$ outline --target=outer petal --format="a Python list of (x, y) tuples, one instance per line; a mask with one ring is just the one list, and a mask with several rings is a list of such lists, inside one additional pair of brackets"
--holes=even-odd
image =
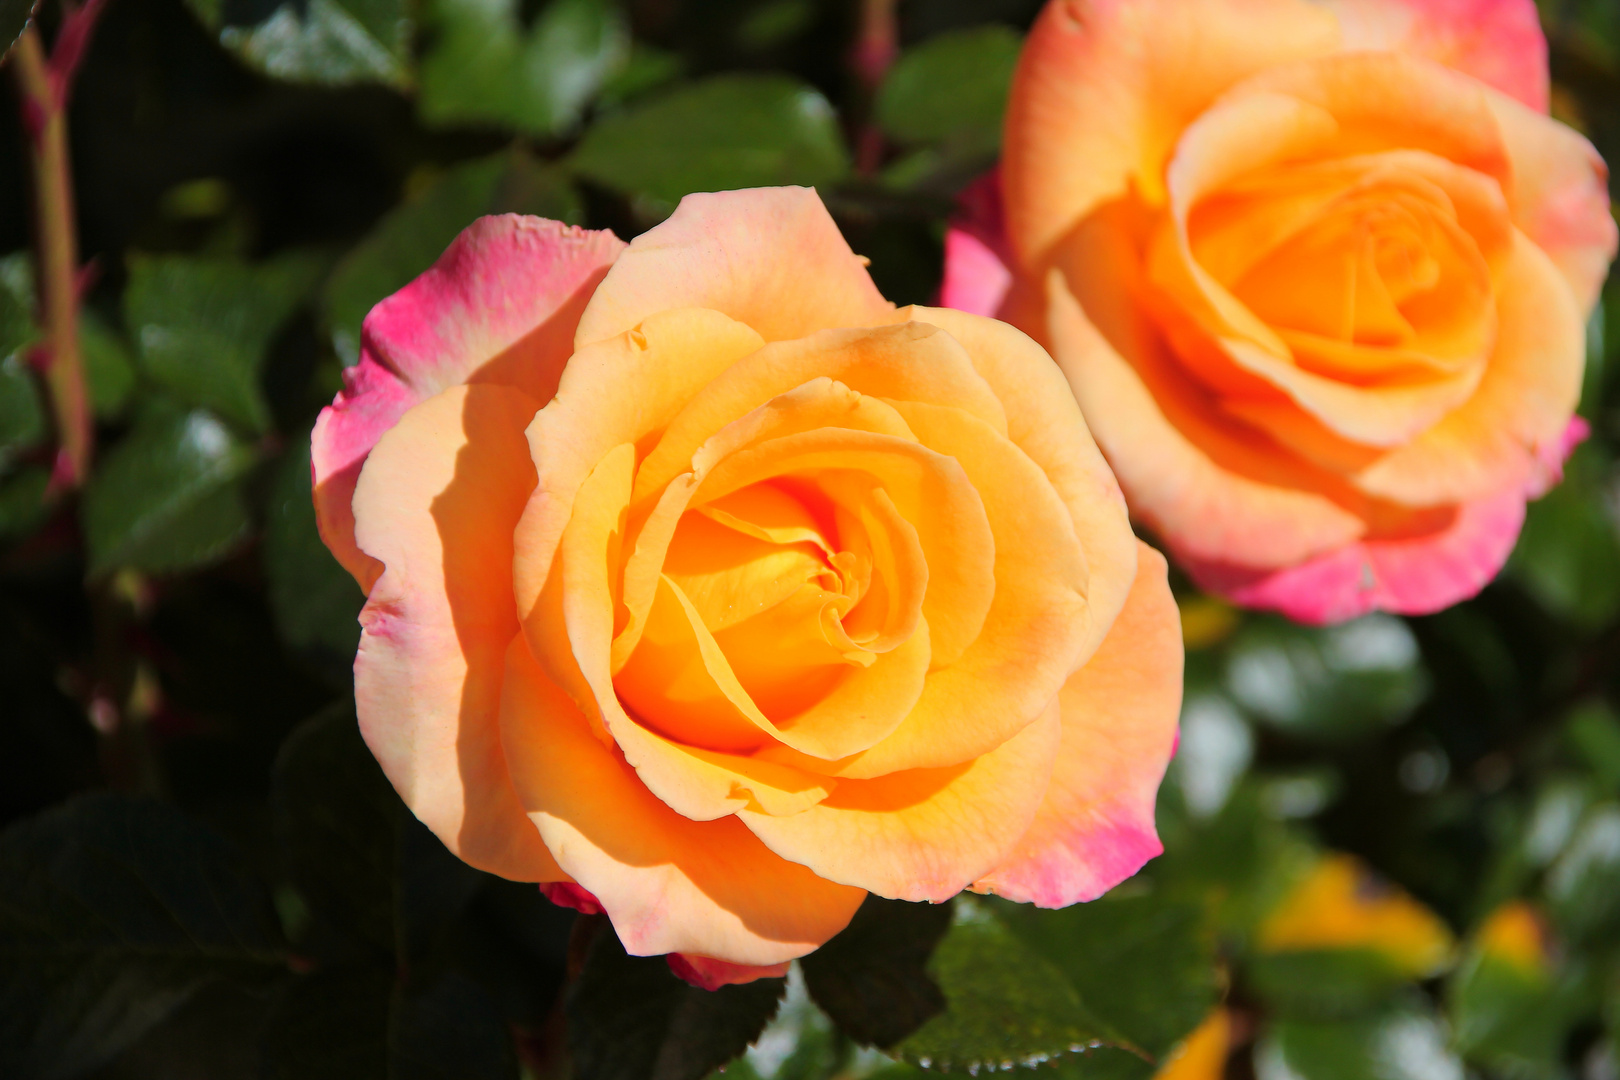
[[(1284, 566), (1351, 543), (1366, 531), (1362, 520), (1329, 495), (1313, 472), (1280, 456), (1269, 439), (1241, 432), (1193, 389), (1148, 329), (1127, 327), (1117, 340), (1135, 353), (1128, 363), (1087, 316), (1095, 306), (1104, 317), (1118, 317), (1107, 292), (1083, 310), (1057, 271), (1050, 276), (1047, 318), (1052, 349), (1136, 513), (1184, 556), (1221, 559), (1239, 554), (1255, 565)], [(1100, 268), (1087, 270), (1088, 283), (1112, 289)]]
[(1041, 468), (1069, 511), (1089, 568), (1086, 597), (1091, 619), (1090, 631), (1080, 656), (1090, 656), (1123, 606), (1136, 574), (1136, 541), (1130, 529), (1125, 500), (1061, 372), (1037, 342), (1007, 323), (995, 319), (971, 317), (948, 309), (912, 306), (899, 313), (912, 320), (939, 326), (962, 344), (980, 375), (988, 382), (1006, 409), (1008, 438)]
[(762, 978), (783, 977), (788, 973), (789, 963), (757, 966), (741, 965), (698, 955), (673, 953), (666, 957), (670, 970), (678, 977), (699, 989), (713, 991), (727, 985), (744, 984)]
[(1004, 221), (1002, 188), (999, 170), (992, 170), (970, 185), (958, 198), (958, 212), (946, 234), (944, 245), (944, 274), (938, 302), (940, 306), (989, 317), (995, 316), (1012, 283), (1011, 262)]
[(354, 497), (359, 548), (385, 568), (373, 586), (361, 619), (364, 629), (355, 666), (355, 691), (361, 729), (370, 748), (407, 805), (452, 851), (474, 866), (517, 880), (565, 880), (516, 800), (496, 725), (506, 645), (519, 632), (510, 581), (512, 530), (535, 479), (522, 432), (539, 403), (509, 386), (452, 387), (409, 411), (370, 454)]
[(1610, 210), (1607, 166), (1587, 140), (1566, 126), (1534, 112), (1501, 95), (1489, 94), (1486, 99), (1496, 115), (1515, 175), (1509, 196), (1514, 219), (1527, 236), (1552, 259), (1568, 282), (1584, 318), (1597, 299), (1616, 249), (1617, 227)]
[(1512, 551), (1526, 512), (1523, 492), (1510, 491), (1459, 507), (1451, 524), (1438, 532), (1395, 539), (1365, 540), (1281, 570), (1267, 571), (1182, 559), (1184, 567), (1202, 588), (1225, 596), (1246, 607), (1276, 610), (1299, 622), (1320, 625), (1344, 621), (1376, 609), (1412, 615), (1436, 612), (1475, 595), (1494, 578)]
[(1034, 822), (1003, 863), (974, 884), (974, 889), (1045, 907), (1059, 907), (1096, 898), (1136, 872), (1162, 849), (1153, 824), (1156, 793), (1174, 747), (1181, 696), (1182, 644), (1178, 609), (1168, 587), (1166, 561), (1157, 551), (1140, 544), (1137, 575), (1126, 605), (1092, 660), (1069, 679), (1059, 696), (1063, 730), (1051, 781)]
[(1028, 37), (1014, 80), (1007, 118), (1002, 169), (1008, 197), (1008, 229), (1014, 250), (1025, 265), (1039, 265), (1052, 245), (1095, 208), (1135, 190), (1152, 203), (1161, 200), (1163, 165), (1182, 130), (1226, 89), (1247, 76), (1270, 67), (1331, 52), (1338, 41), (1337, 22), (1330, 13), (1304, 0), (1208, 0), (1190, 4), (1180, 0), (1058, 0), (1046, 6)]
[(819, 329), (873, 325), (887, 321), (894, 306), (884, 300), (866, 272), (864, 261), (852, 252), (813, 188), (780, 187), (687, 195), (668, 220), (636, 238), (592, 300), (580, 322), (576, 342), (582, 345), (631, 329), (653, 313), (679, 307), (712, 307), (752, 327), (770, 342), (801, 337)]
[(1060, 733), (1056, 699), (1040, 717), (993, 751), (963, 765), (899, 772), (868, 780), (846, 780), (822, 803), (792, 817), (775, 817), (743, 809), (736, 816), (775, 853), (804, 864), (826, 879), (848, 882), (886, 897), (917, 901), (943, 902), (992, 869), (1030, 825), (1045, 791)]
[(1398, 51), (1426, 57), (1468, 74), (1543, 113), (1547, 112), (1549, 91), (1547, 47), (1534, 0), (1325, 0), (1325, 5), (1339, 17), (1344, 49), (1356, 51)]
[(832, 883), (771, 853), (734, 818), (699, 823), (678, 815), (652, 795), (616, 752), (596, 739), (578, 709), (545, 675), (518, 637), (509, 649), (501, 728), (516, 787), (529, 814), (564, 869), (598, 899), (631, 954), (689, 953), (742, 965), (774, 965), (809, 952), (843, 929), (865, 896), (861, 890)]
[(447, 387), (474, 379), (518, 386), (542, 404), (554, 393), (559, 373), (572, 351), (573, 332), (588, 299), (624, 245), (608, 231), (590, 232), (545, 219), (508, 215), (480, 218), (460, 234), (430, 270), (374, 308), (364, 323), (361, 362), (344, 373), (345, 388), (318, 419), (312, 437), (314, 496), (322, 537), (343, 565), (368, 589), (379, 569), (354, 547), (351, 501), (365, 455), (408, 408)]

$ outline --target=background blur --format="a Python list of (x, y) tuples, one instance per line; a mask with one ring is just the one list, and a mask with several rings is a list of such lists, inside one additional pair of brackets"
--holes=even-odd
[[(319, 544), (309, 503), (308, 429), (355, 356), (363, 314), (422, 270), (474, 216), (511, 209), (633, 235), (662, 219), (685, 192), (784, 183), (815, 184), (887, 297), (901, 304), (933, 299), (953, 197), (994, 162), (1006, 86), (1034, 0), (904, 0), (887, 22), (883, 3), (830, 0), (110, 0), (74, 87), (69, 125), (83, 257), (95, 265), (81, 323), (99, 437), (95, 468), (82, 494), (49, 497), (50, 411), (25, 358), (33, 330), (27, 144), (9, 91), (0, 114), (0, 827), (0, 1076), (23, 1078), (462, 1077), (700, 1078), (753, 1040), (779, 988), (693, 998), (656, 963), (603, 956), (535, 891), (465, 869), (404, 812), (354, 734), (349, 680), (361, 595)], [(1595, 434), (1570, 460), (1565, 483), (1534, 507), (1507, 572), (1475, 600), (1429, 618), (1371, 617), (1325, 632), (1243, 614), (1181, 588), (1189, 666), (1181, 746), (1160, 802), (1166, 855), (1106, 900), (1050, 915), (977, 900), (918, 915), (868, 905), (841, 953), (792, 977), (777, 1017), (728, 1077), (800, 1080), (1039, 1066), (1043, 1074), (1144, 1080), (1195, 1027), (1216, 1064), (1185, 1058), (1178, 1080), (1223, 1075), (1278, 1080), (1620, 1077), (1620, 540), (1620, 289), (1592, 319), (1583, 407)], [(1620, 163), (1620, 1), (1546, 0), (1556, 112)], [(865, 996), (843, 976), (860, 963), (883, 966)], [(48, 41), (61, 15), (50, 0), (39, 15)]]

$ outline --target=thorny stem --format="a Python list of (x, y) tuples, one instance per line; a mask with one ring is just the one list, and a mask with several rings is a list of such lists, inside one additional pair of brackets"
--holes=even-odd
[(19, 89), (25, 131), (29, 139), (35, 204), (37, 315), (45, 340), (36, 356), (44, 371), (57, 427), (59, 449), (52, 482), (58, 487), (77, 487), (86, 477), (93, 446), (93, 434), (77, 327), (80, 283), (73, 191), (68, 149), (66, 115), (68, 89), (104, 0), (91, 0), (81, 8), (66, 8), (54, 52), (48, 59), (37, 27), (29, 26), (15, 44), (11, 60)]

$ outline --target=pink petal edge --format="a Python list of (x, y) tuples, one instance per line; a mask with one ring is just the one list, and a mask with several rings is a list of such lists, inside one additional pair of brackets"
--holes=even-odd
[(1012, 284), (1011, 259), (1002, 212), (1002, 191), (999, 170), (992, 170), (973, 182), (959, 197), (957, 212), (945, 237), (945, 265), (937, 305), (987, 317), (995, 316)]
[(586, 915), (599, 915), (605, 912), (598, 898), (575, 882), (541, 882), (538, 887), (542, 895), (552, 903), (558, 906), (569, 908)]
[(666, 961), (673, 974), (695, 987), (709, 991), (717, 990), (726, 985), (749, 983), (761, 978), (777, 978), (786, 976), (790, 962), (760, 966), (741, 965), (694, 954), (671, 953), (666, 955)]
[(352, 500), (362, 465), (376, 443), (412, 406), (446, 388), (476, 378), (518, 386), (544, 403), (554, 393), (557, 377), (572, 351), (573, 332), (586, 303), (624, 246), (610, 231), (588, 231), (550, 220), (509, 214), (479, 218), (461, 232), (430, 269), (373, 308), (364, 321), (360, 362), (343, 373), (344, 387), (318, 418), (311, 435), (312, 484), (320, 534), (339, 561), (368, 590), (381, 568), (355, 546)]
[(1420, 537), (1358, 542), (1295, 566), (1272, 571), (1182, 559), (1181, 564), (1200, 587), (1243, 606), (1276, 611), (1304, 624), (1323, 625), (1348, 620), (1375, 610), (1412, 615), (1432, 613), (1474, 596), (1500, 572), (1515, 544), (1524, 519), (1527, 499), (1539, 498), (1561, 479), (1563, 461), (1591, 431), (1585, 420), (1576, 415), (1559, 439), (1534, 451), (1543, 470), (1525, 490), (1507, 492), (1461, 506), (1452, 524), (1441, 532)]
[(1549, 89), (1547, 46), (1534, 0), (1336, 0), (1330, 5), (1340, 18), (1346, 49), (1394, 50), (1418, 55), (1450, 66), (1495, 88), (1543, 114), (1548, 111)]

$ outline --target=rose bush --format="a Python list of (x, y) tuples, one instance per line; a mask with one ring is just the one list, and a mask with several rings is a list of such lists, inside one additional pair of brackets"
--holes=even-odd
[(1006, 324), (950, 310), (895, 307), (883, 300), (812, 190), (766, 189), (687, 197), (669, 220), (629, 243), (532, 217), (485, 217), (465, 231), (430, 270), (368, 315), (361, 359), (312, 435), (315, 499), (323, 538), (368, 594), (354, 679), (362, 734), (406, 803), (464, 861), (507, 878), (542, 883), (553, 900), (606, 913), (630, 953), (669, 954), (678, 973), (708, 987), (779, 971), (841, 930), (866, 895), (941, 902), (967, 887), (1052, 907), (1098, 896), (1158, 852), (1153, 803), (1173, 742), (1181, 687), (1180, 630), (1163, 559), (1132, 536), (1121, 495), (1056, 367), (1036, 343)]
[(1052, 349), (1140, 520), (1152, 527), (1201, 585), (1244, 603), (1323, 623), (1378, 609), (1431, 612), (1473, 594), (1502, 567), (1520, 527), (1526, 503), (1557, 481), (1564, 456), (1585, 430), (1574, 414), (1584, 365), (1584, 326), (1616, 246), (1602, 161), (1582, 136), (1549, 118), (1546, 49), (1532, 0), (1065, 0), (1048, 5), (1031, 33), (1012, 88), (1001, 169), (1005, 218), (993, 182), (973, 194), (966, 223), (949, 237), (945, 304), (1007, 317)]

